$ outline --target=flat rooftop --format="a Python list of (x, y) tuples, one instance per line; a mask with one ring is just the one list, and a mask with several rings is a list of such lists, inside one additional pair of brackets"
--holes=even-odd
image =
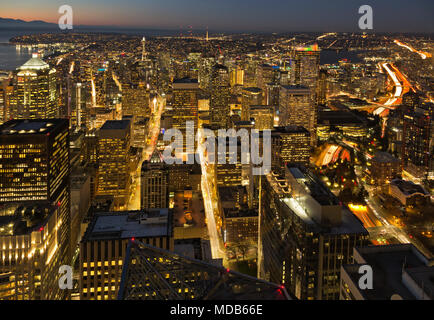
[(47, 120), (39, 119), (28, 119), (24, 120), (12, 120), (7, 122), (0, 126), (0, 135), (36, 135), (45, 134), (49, 133), (53, 131), (61, 124), (67, 123), (67, 120), (63, 119), (51, 119)]
[(97, 213), (89, 225), (83, 238), (83, 241), (93, 241), (107, 239), (123, 239), (136, 238), (159, 237), (170, 236), (171, 234), (172, 222), (171, 224), (172, 215), (168, 208), (164, 208), (151, 209), (132, 211)]
[(130, 120), (107, 120), (100, 129), (101, 130), (123, 130), (127, 129), (130, 124)]
[(300, 167), (292, 167), (291, 164), (288, 164), (288, 169), (292, 175), (298, 182), (298, 183), (303, 185), (309, 190), (309, 194), (319, 203), (322, 205), (339, 205), (340, 203), (334, 194), (316, 177), (312, 174), (306, 170), (304, 170)]
[(345, 265), (343, 267), (353, 281), (357, 284), (360, 278), (358, 271), (359, 266), (363, 264), (367, 264), (371, 266), (373, 270), (373, 289), (369, 290), (365, 290), (361, 292), (367, 299), (377, 300), (382, 299), (389, 300), (393, 294), (397, 294), (406, 300), (414, 300), (415, 297), (403, 282), (402, 277), (403, 271), (407, 272), (420, 287), (424, 281), (424, 287), (432, 290), (430, 294), (434, 294), (434, 264), (432, 260), (428, 260), (412, 244), (399, 244), (397, 245), (372, 246), (355, 249), (355, 260), (360, 258), (364, 261), (357, 261), (359, 264)]

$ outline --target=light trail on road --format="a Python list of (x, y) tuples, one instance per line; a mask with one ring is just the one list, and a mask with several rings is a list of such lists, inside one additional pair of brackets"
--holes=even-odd
[(420, 55), (422, 59), (428, 59), (426, 58), (431, 57), (431, 54), (427, 53), (428, 52), (419, 51), (410, 46), (395, 39), (394, 42), (396, 44), (399, 46), (403, 47), (411, 51), (412, 52), (416, 53)]

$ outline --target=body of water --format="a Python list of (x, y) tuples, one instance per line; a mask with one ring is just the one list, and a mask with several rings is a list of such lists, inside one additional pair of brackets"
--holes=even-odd
[[(20, 49), (14, 45), (9, 44), (9, 39), (16, 36), (39, 33), (50, 32), (56, 32), (57, 29), (49, 28), (51, 29), (41, 29), (33, 30), (21, 29), (23, 30), (0, 29), (0, 70), (13, 70), (27, 61), (31, 56), (31, 52), (26, 48), (22, 48)], [(322, 50), (320, 56), (320, 64), (336, 64), (341, 60), (346, 59), (351, 62), (358, 63), (363, 60), (357, 55), (362, 52), (356, 51), (336, 51)], [(77, 28), (76, 31), (81, 32), (115, 32), (148, 36), (165, 35), (170, 35), (174, 31), (164, 30), (146, 30), (130, 29), (118, 30), (106, 28), (107, 29), (101, 29), (93, 28), (88, 30), (84, 28)]]

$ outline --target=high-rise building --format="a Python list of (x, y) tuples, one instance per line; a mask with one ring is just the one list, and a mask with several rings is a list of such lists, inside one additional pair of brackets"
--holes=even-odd
[(273, 128), (274, 122), (274, 107), (270, 106), (262, 105), (257, 106), (254, 105), (250, 106), (250, 119), (253, 119), (254, 123), (254, 129), (261, 130), (270, 130)]
[(311, 138), (311, 145), (316, 146), (317, 109), (312, 99), (312, 92), (307, 86), (300, 86), (281, 86), (279, 102), (278, 121), (279, 126), (286, 126), (291, 125), (302, 126), (309, 131)]
[[(409, 108), (404, 112), (403, 127), (402, 156), (402, 161), (403, 169), (407, 171), (412, 172), (417, 176), (422, 177), (427, 175), (432, 169), (433, 164), (433, 159), (431, 151), (433, 147), (433, 124), (432, 120), (433, 114), (433, 104), (425, 104), (413, 109)], [(417, 174), (413, 172), (419, 172), (422, 174)]]
[[(186, 122), (189, 121), (193, 122), (195, 131), (197, 129), (198, 121), (198, 98), (199, 88), (197, 80), (188, 78), (184, 78), (182, 79), (174, 80), (172, 85), (173, 93), (173, 101), (172, 105), (173, 109), (173, 127), (178, 129), (182, 132), (184, 137), (186, 137)], [(190, 141), (186, 141), (189, 139), (184, 139), (184, 149), (187, 153), (194, 152), (194, 144)]]
[(242, 99), (241, 120), (244, 121), (250, 121), (250, 106), (255, 105), (262, 105), (263, 103), (262, 99), (263, 99), (262, 91), (260, 88), (254, 87), (247, 87), (242, 89)]
[(225, 208), (223, 216), (223, 241), (230, 246), (245, 245), (257, 245), (258, 237), (258, 212), (256, 209), (236, 208)]
[(141, 209), (160, 208), (168, 208), (169, 192), (169, 171), (162, 159), (162, 156), (158, 150), (155, 150), (149, 161), (144, 161), (142, 165), (141, 174)]
[(210, 124), (218, 128), (225, 128), (229, 125), (230, 109), (230, 85), (228, 68), (222, 65), (218, 64), (213, 67), (211, 81), (211, 83), (210, 110)]
[(116, 200), (116, 205), (121, 207), (126, 204), (129, 196), (130, 174), (130, 162), (131, 124), (129, 120), (114, 120), (110, 121), (106, 121), (99, 131), (98, 144), (98, 160), (97, 183), (97, 195), (114, 195)]
[(318, 104), (320, 104), (325, 105), (327, 100), (327, 82), (328, 74), (327, 70), (323, 69), (319, 71), (318, 90)]
[(168, 208), (160, 208), (137, 211), (97, 213), (89, 224), (80, 244), (79, 287), (81, 300), (112, 300), (116, 299), (120, 285), (124, 260), (126, 256), (127, 247), (129, 240), (137, 240), (150, 245), (170, 251), (174, 251), (174, 240), (173, 236), (172, 213)]
[(309, 47), (297, 47), (294, 52), (295, 64), (295, 84), (309, 87), (312, 95), (312, 100), (316, 105), (317, 101), (317, 93), (319, 75), (320, 53), (319, 46), (315, 44)]
[(274, 127), (271, 133), (271, 149), (272, 153), (271, 157), (272, 163), (272, 168), (275, 170), (280, 170), (284, 168), (286, 164), (296, 164), (308, 167), (311, 154), (310, 140), (310, 133), (303, 126), (288, 126), (284, 127)]
[(14, 91), (11, 97), (10, 112), (10, 117), (16, 119), (44, 119), (55, 118), (59, 116), (58, 95), (56, 86), (56, 70), (40, 59), (37, 53), (34, 53), (30, 59), (15, 72), (13, 82)]
[(9, 299), (58, 299), (67, 297), (68, 293), (59, 289), (57, 277), (60, 265), (70, 265), (70, 192), (69, 177), (70, 173), (68, 120), (49, 119), (47, 120), (11, 120), (0, 126), (0, 201), (1, 215), (8, 224), (0, 229), (0, 247), (2, 259), (0, 259), (0, 274), (6, 274), (5, 279), (15, 289), (6, 294)]
[(273, 172), (263, 178), (263, 192), (261, 196), (260, 239), (260, 251), (258, 264), (260, 277), (269, 281), (283, 284), (289, 293), (302, 300), (311, 300), (318, 299), (327, 300), (339, 298), (340, 281), (340, 265), (351, 263), (353, 247), (364, 246), (367, 242), (369, 234), (362, 224), (346, 207), (342, 207), (339, 201), (321, 181), (301, 166), (289, 166), (285, 167), (285, 175), (281, 176)]

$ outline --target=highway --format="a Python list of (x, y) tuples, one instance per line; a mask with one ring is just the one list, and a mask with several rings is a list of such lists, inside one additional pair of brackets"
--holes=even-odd
[(403, 47), (407, 49), (412, 52), (419, 54), (422, 59), (428, 59), (426, 58), (431, 57), (431, 54), (427, 53), (428, 52), (419, 51), (410, 46), (395, 39), (394, 42), (396, 44), (399, 46)]
[(403, 93), (403, 89), (402, 85), (394, 71), (391, 70), (388, 63), (383, 63), (382, 66), (386, 71), (391, 78), (394, 83), (395, 89), (395, 91), (394, 96), (385, 102), (384, 105), (388, 106), (396, 104), (399, 98), (401, 98), (401, 97)]

